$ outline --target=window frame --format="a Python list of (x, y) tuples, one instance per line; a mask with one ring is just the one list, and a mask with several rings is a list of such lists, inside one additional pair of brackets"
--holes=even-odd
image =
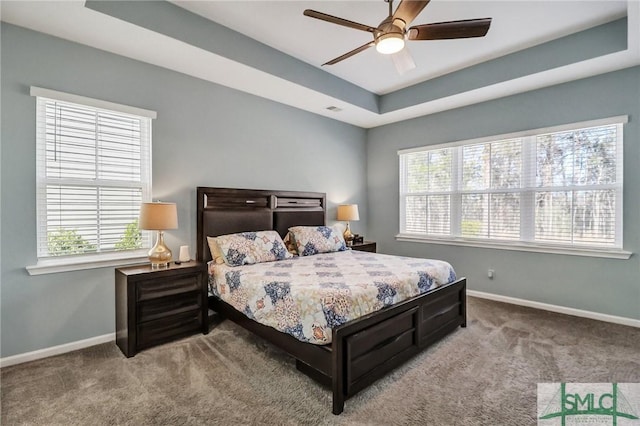
[[(48, 232), (40, 226), (46, 218), (46, 199), (40, 194), (51, 180), (45, 173), (46, 162), (42, 156), (44, 143), (43, 136), (43, 126), (37, 122), (40, 113), (40, 102), (49, 100), (74, 104), (99, 111), (136, 116), (148, 121), (148, 137), (144, 138), (144, 142), (147, 146), (143, 148), (146, 154), (142, 160), (140, 184), (133, 184), (129, 181), (116, 182), (113, 187), (123, 188), (130, 187), (140, 187), (142, 191), (142, 202), (147, 202), (151, 200), (152, 140), (152, 120), (156, 118), (158, 114), (154, 111), (81, 96), (32, 86), (30, 90), (30, 95), (36, 98), (36, 147), (36, 207), (37, 211), (36, 234), (36, 250), (43, 239), (42, 232)], [(147, 243), (140, 249), (55, 256), (43, 256), (37, 251), (37, 263), (26, 267), (29, 274), (34, 275), (89, 269), (138, 263), (146, 261), (149, 242), (149, 238), (143, 238)], [(96, 178), (91, 186), (99, 189), (104, 182)], [(91, 181), (81, 179), (82, 186)], [(65, 185), (64, 180), (59, 183)]]
[[(397, 152), (399, 160), (399, 223), (399, 231), (395, 239), (399, 241), (414, 242), (521, 251), (623, 259), (627, 259), (633, 254), (623, 249), (623, 207), (622, 203), (624, 159), (623, 155), (624, 143), (623, 127), (628, 121), (628, 116), (624, 115), (517, 132), (399, 150)], [(462, 170), (461, 147), (465, 146), (503, 141), (513, 139), (522, 139), (521, 160), (522, 164), (521, 185), (517, 192), (525, 196), (520, 199), (525, 200), (526, 206), (531, 207), (535, 197), (529, 200), (538, 188), (535, 185), (535, 164), (530, 164), (536, 157), (530, 153), (533, 146), (535, 150), (535, 137), (541, 135), (608, 125), (618, 125), (619, 150), (616, 151), (617, 172), (620, 182), (613, 184), (620, 195), (616, 201), (616, 212), (620, 212), (619, 225), (616, 229), (616, 239), (622, 247), (608, 247), (552, 243), (524, 240), (522, 233), (519, 240), (502, 240), (486, 238), (466, 238), (461, 236), (460, 223), (461, 196), (467, 192), (476, 193), (480, 191), (462, 190)], [(421, 195), (421, 192), (415, 193), (403, 192), (405, 175), (403, 156), (411, 153), (440, 150), (446, 148), (461, 148), (452, 151), (452, 189), (446, 192), (451, 195), (450, 235), (440, 236), (411, 233), (406, 232), (406, 218), (404, 213), (405, 199), (407, 195)], [(509, 192), (512, 190), (494, 189), (484, 189), (483, 193), (500, 192)], [(529, 173), (532, 166), (534, 170), (533, 174)], [(533, 138), (534, 144), (530, 144)]]

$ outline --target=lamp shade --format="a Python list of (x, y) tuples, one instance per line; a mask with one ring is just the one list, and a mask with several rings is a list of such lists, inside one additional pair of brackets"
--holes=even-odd
[(359, 220), (358, 204), (348, 204), (346, 205), (339, 205), (337, 211), (337, 221), (355, 221)]
[(175, 203), (154, 202), (152, 203), (142, 203), (140, 209), (139, 224), (139, 228), (145, 230), (160, 230), (177, 229), (178, 225), (177, 216), (177, 208)]

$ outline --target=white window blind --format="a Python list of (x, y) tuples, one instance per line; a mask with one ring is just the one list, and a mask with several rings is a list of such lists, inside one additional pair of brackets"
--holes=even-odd
[[(148, 235), (139, 231), (137, 225), (140, 203), (150, 200), (151, 178), (151, 116), (131, 114), (130, 110), (146, 112), (134, 108), (92, 100), (86, 104), (70, 102), (65, 99), (82, 100), (87, 99), (32, 87), (32, 95), (37, 96), (36, 136), (37, 148), (37, 242), (38, 259), (55, 256), (71, 256), (141, 249), (150, 245)], [(119, 110), (106, 109), (94, 105), (105, 105)]]
[(623, 127), (627, 117), (615, 118), (583, 123), (493, 138), (400, 151), (400, 236), (414, 236), (510, 244), (526, 244), (574, 247), (622, 249)]

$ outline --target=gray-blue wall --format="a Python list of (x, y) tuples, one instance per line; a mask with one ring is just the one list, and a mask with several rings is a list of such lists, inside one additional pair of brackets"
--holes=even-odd
[(348, 201), (361, 205), (361, 221), (352, 223), (355, 231), (366, 230), (366, 131), (362, 129), (164, 69), (3, 23), (1, 38), (2, 71), (1, 78), (1, 189), (2, 199), (1, 230), (1, 357), (9, 356), (115, 332), (114, 268), (33, 276), (27, 274), (24, 266), (36, 264), (35, 145), (35, 99), (28, 94), (32, 85), (158, 111), (158, 117), (153, 123), (153, 198), (178, 203), (179, 230), (167, 232), (167, 244), (174, 250), (186, 243), (196, 250), (195, 187), (200, 186), (301, 190), (326, 192), (329, 203), (328, 220), (335, 220), (335, 204)]
[[(153, 197), (179, 203), (179, 230), (168, 232), (167, 241), (172, 249), (187, 243), (195, 250), (195, 186), (232, 187), (326, 191), (330, 205), (328, 219), (336, 218), (334, 205), (346, 201), (360, 203), (362, 220), (352, 224), (354, 229), (377, 241), (381, 252), (451, 260), (460, 275), (467, 275), (470, 289), (640, 319), (640, 261), (636, 254), (629, 261), (401, 242), (394, 240), (398, 229), (398, 149), (459, 140), (624, 114), (631, 116), (625, 128), (625, 249), (636, 252), (640, 251), (640, 167), (640, 124), (640, 68), (635, 68), (372, 129), (367, 131), (184, 75), (2, 23), (1, 138), (0, 290), (1, 358), (114, 332), (113, 268), (29, 277), (24, 266), (36, 264), (35, 211), (35, 99), (28, 95), (30, 85), (34, 85), (158, 111), (153, 127)], [(495, 280), (486, 279), (487, 268), (496, 269)]]
[[(640, 66), (629, 69), (590, 78), (384, 126), (369, 130), (367, 140), (368, 192), (369, 196), (368, 237), (378, 241), (379, 251), (394, 254), (445, 259), (452, 263), (459, 274), (467, 277), (470, 289), (602, 313), (640, 319), (640, 261), (637, 254), (626, 260), (621, 260), (417, 243), (396, 241), (395, 236), (399, 231), (399, 171), (397, 150), (401, 149), (469, 139), (620, 115), (629, 115), (629, 123), (624, 126), (624, 249), (637, 253), (640, 249), (640, 139)], [(495, 269), (495, 278), (489, 281), (487, 273), (488, 268)]]

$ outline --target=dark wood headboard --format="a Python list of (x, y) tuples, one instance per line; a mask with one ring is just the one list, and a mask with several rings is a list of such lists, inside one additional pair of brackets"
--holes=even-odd
[(282, 191), (197, 187), (197, 260), (205, 262), (212, 260), (207, 241), (207, 236), (216, 236), (234, 233), (267, 230), (276, 230), (283, 238), (286, 234), (289, 227), (296, 226), (326, 225), (326, 194), (314, 192)]

